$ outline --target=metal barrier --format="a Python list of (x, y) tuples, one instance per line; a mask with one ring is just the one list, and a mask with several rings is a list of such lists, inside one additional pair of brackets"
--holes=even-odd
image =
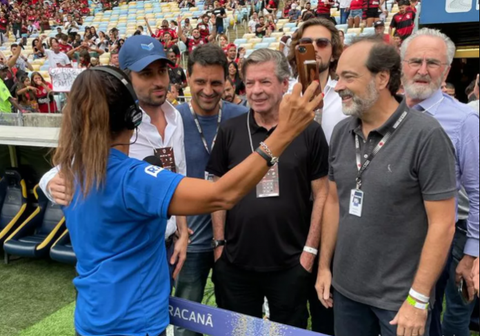
[(22, 126), (24, 125), (22, 113), (0, 113), (0, 125), (7, 126)]
[(213, 336), (313, 336), (328, 336), (323, 334), (318, 333), (281, 324), (220, 309), (177, 298), (171, 297), (169, 305), (170, 324), (184, 328), (188, 330)]

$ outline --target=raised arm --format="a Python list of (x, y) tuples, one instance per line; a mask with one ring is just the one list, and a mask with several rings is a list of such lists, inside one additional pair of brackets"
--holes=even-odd
[(148, 18), (147, 17), (143, 18), (145, 19), (145, 22), (148, 30), (151, 36), (152, 36), (154, 35), (148, 21)]
[(7, 61), (7, 65), (11, 68), (13, 68), (15, 65), (17, 61), (21, 54), (21, 48), (19, 45), (16, 49), (14, 54), (12, 54), (12, 57)]
[(178, 21), (178, 33), (177, 31), (178, 37), (179, 39), (186, 44), (187, 42), (187, 38), (183, 32), (182, 24), (183, 18), (184, 17), (178, 16), (177, 23)]
[[(257, 153), (253, 153), (240, 164), (226, 174), (215, 183), (203, 180), (186, 178), (181, 181), (176, 190), (170, 204), (169, 215), (193, 215), (201, 213), (212, 213), (216, 211), (230, 209), (252, 189), (256, 186), (265, 175), (269, 169), (264, 159)], [(307, 90), (305, 95), (301, 98), (301, 84), (295, 85), (292, 95), (287, 95), (283, 98), (280, 108), (279, 126), (265, 142), (275, 157), (279, 157), (297, 135), (301, 133), (310, 122), (315, 108), (322, 100), (322, 96), (317, 96), (310, 102), (319, 83), (313, 83)]]

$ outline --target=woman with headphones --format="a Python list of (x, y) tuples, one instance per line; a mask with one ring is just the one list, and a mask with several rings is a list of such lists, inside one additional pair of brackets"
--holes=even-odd
[(67, 188), (73, 192), (73, 201), (63, 209), (76, 257), (78, 276), (73, 280), (78, 292), (75, 316), (75, 327), (78, 335), (108, 335), (151, 336), (164, 335), (169, 322), (168, 303), (170, 286), (164, 239), (167, 218), (172, 215), (193, 215), (231, 208), (259, 182), (294, 138), (302, 132), (313, 119), (313, 111), (323, 97), (313, 97), (318, 84), (313, 83), (302, 97), (300, 83), (295, 87), (292, 95), (286, 96), (281, 104), (279, 123), (276, 129), (259, 149), (217, 182), (186, 178), (145, 162), (139, 161), (128, 157), (131, 136), (141, 122), (142, 115), (133, 87), (124, 73), (114, 67), (95, 67), (81, 73), (73, 84), (63, 118), (58, 147), (53, 160), (64, 177)]

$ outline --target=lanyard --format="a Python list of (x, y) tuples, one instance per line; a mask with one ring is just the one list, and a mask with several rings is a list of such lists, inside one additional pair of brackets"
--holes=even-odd
[(253, 142), (251, 134), (250, 123), (250, 110), (247, 115), (247, 127), (250, 144), (250, 146), (253, 154), (254, 150), (255, 151), (253, 146)]
[(206, 150), (209, 155), (211, 154), (211, 150), (214, 147), (219, 129), (221, 123), (222, 117), (222, 106), (220, 102), (220, 104), (217, 123), (217, 126), (214, 138), (213, 139), (211, 149), (208, 146), (208, 144), (205, 138), (204, 133), (201, 126), (197, 116), (193, 109), (191, 102), (189, 102), (189, 107), (193, 117), (204, 146)]
[(427, 109), (423, 109), (422, 113), (423, 113), (427, 112), (434, 107), (435, 107), (441, 103), (442, 103), (445, 98), (446, 97), (442, 97), (441, 99), (432, 105), (428, 108)]
[(390, 138), (406, 117), (408, 113), (407, 111), (404, 111), (402, 115), (401, 115), (393, 126), (387, 133), (374, 149), (372, 153), (368, 156), (362, 166), (361, 162), (360, 143), (359, 137), (356, 133), (355, 137), (356, 159), (357, 167), (358, 171), (356, 179), (356, 186), (357, 190), (360, 190), (362, 186), (362, 175), (366, 169), (367, 169), (371, 162), (378, 153), (385, 145)]

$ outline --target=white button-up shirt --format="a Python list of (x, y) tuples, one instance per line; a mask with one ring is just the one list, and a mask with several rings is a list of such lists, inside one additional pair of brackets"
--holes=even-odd
[[(174, 153), (176, 172), (186, 177), (186, 163), (184, 143), (184, 130), (182, 116), (167, 100), (161, 107), (164, 113), (167, 124), (164, 139), (160, 135), (155, 125), (152, 124), (150, 116), (144, 112), (142, 122), (138, 129), (138, 139), (136, 134), (133, 135), (131, 142), (137, 141), (130, 146), (129, 156), (136, 159), (141, 160), (149, 156), (154, 155), (154, 151), (161, 148), (172, 147)], [(176, 222), (176, 217), (172, 216), (168, 221), (165, 235), (166, 239), (176, 232), (177, 227)]]
[[(330, 144), (330, 140), (332, 136), (333, 131), (335, 127), (339, 122), (348, 117), (343, 113), (342, 102), (341, 98), (338, 93), (336, 93), (334, 89), (338, 82), (330, 77), (323, 91), (325, 95), (324, 100), (324, 104), (322, 118), (322, 128), (326, 137), (327, 143)], [(297, 79), (291, 79), (289, 85), (289, 93), (291, 93), (294, 85), (298, 82)]]
[[(186, 177), (186, 164), (184, 144), (184, 130), (182, 117), (178, 111), (167, 101), (161, 106), (164, 113), (167, 123), (164, 140), (160, 135), (156, 127), (151, 123), (151, 119), (143, 110), (143, 117), (142, 122), (138, 128), (138, 134), (134, 133), (131, 142), (133, 143), (130, 147), (129, 156), (136, 159), (141, 160), (149, 156), (154, 155), (154, 151), (161, 148), (172, 147), (174, 152), (176, 172)], [(48, 182), (58, 173), (58, 168), (55, 167), (43, 176), (39, 184), (40, 187), (47, 197), (53, 202), (55, 202), (47, 189)], [(176, 219), (173, 215), (168, 221), (165, 236), (166, 240), (177, 230)]]

